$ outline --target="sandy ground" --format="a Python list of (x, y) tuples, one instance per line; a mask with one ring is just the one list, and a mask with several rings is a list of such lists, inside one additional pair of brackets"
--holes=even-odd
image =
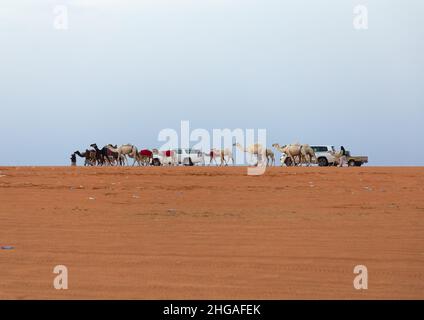
[[(247, 176), (245, 167), (139, 168), (0, 167), (0, 246), (13, 245), (14, 250), (0, 250), (0, 299), (54, 298), (171, 299), (228, 299), (411, 298), (424, 298), (424, 168), (271, 168), (262, 176)], [(69, 272), (69, 290), (53, 289), (53, 267), (66, 264)], [(356, 291), (353, 286), (354, 266), (360, 264), (368, 267), (368, 290)]]

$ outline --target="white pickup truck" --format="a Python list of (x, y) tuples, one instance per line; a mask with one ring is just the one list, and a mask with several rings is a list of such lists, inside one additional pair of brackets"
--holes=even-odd
[(176, 164), (180, 164), (190, 166), (197, 165), (195, 164), (205, 165), (205, 161), (204, 154), (201, 150), (193, 149), (187, 149), (181, 148), (183, 149), (178, 149), (172, 150), (175, 152)]

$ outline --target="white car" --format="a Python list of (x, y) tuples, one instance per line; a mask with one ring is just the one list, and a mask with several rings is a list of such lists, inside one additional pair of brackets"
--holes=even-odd
[(198, 164), (205, 165), (205, 161), (204, 154), (201, 150), (193, 149), (187, 149), (182, 148), (173, 150), (175, 152), (174, 153), (177, 166), (179, 164), (192, 166)]
[[(330, 145), (311, 145), (311, 147), (314, 151), (316, 156), (316, 163), (320, 166), (330, 166), (334, 165), (336, 161), (335, 155), (335, 147)], [(292, 161), (290, 157), (289, 157), (285, 154), (283, 154), (280, 159), (281, 161), (281, 165), (285, 164), (287, 166), (293, 166)]]

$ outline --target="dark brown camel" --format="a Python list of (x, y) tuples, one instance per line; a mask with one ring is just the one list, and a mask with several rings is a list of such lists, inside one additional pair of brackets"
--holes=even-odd
[(79, 156), (80, 157), (85, 158), (84, 166), (91, 165), (89, 166), (93, 166), (95, 164), (96, 158), (96, 151), (94, 150), (90, 150), (86, 149), (86, 151), (82, 153), (78, 152), (80, 151), (75, 151), (75, 153), (74, 154)]
[(103, 149), (99, 149), (96, 143), (94, 143), (89, 146), (93, 147), (96, 152), (96, 159), (98, 163), (98, 164), (103, 165), (106, 163), (110, 165), (112, 165), (112, 164), (108, 156), (108, 148), (106, 147), (101, 148)]

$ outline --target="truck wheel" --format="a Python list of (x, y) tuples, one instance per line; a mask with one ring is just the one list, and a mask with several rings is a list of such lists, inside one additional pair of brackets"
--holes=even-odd
[(285, 164), (288, 168), (289, 167), (293, 165), (291, 158), (286, 158), (285, 160)]
[(322, 157), (318, 159), (318, 165), (321, 167), (328, 166), (328, 160), (324, 157)]
[(348, 163), (349, 168), (350, 167), (354, 167), (356, 164), (354, 160), (350, 160)]

